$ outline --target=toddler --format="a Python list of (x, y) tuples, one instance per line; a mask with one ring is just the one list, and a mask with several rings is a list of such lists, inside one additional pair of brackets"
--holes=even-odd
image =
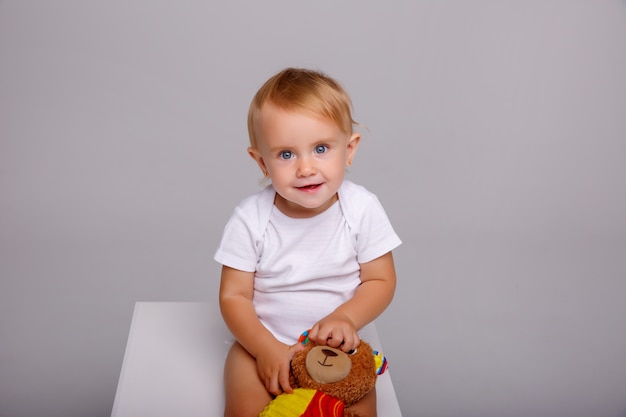
[[(230, 350), (225, 363), (225, 416), (257, 416), (276, 394), (293, 392), (289, 382), (290, 359), (301, 347), (296, 341), (303, 331), (310, 329), (309, 338), (317, 344), (330, 346), (347, 352), (357, 348), (360, 340), (358, 331), (381, 314), (393, 298), (396, 280), (392, 250), (401, 243), (376, 196), (364, 188), (345, 179), (345, 167), (352, 165), (361, 137), (353, 128), (350, 98), (335, 80), (317, 71), (289, 68), (273, 76), (262, 86), (253, 99), (248, 113), (249, 153), (271, 184), (239, 203), (227, 224), (215, 258), (222, 266), (219, 300), (223, 318), (236, 340)], [(375, 390), (351, 408), (365, 416), (376, 416), (376, 398)]]

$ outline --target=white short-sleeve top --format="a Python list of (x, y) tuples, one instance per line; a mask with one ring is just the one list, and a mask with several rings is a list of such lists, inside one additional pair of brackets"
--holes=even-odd
[(227, 224), (219, 247), (215, 255), (215, 261), (232, 268), (255, 273), (253, 303), (258, 317), (263, 324), (278, 340), (288, 344), (294, 344), (300, 334), (353, 296), (360, 282), (360, 264), (374, 260), (395, 248), (401, 243), (377, 197), (363, 187), (345, 180), (339, 189), (337, 202), (325, 211), (311, 218), (289, 218), (274, 206), (275, 191), (271, 185), (240, 202)]

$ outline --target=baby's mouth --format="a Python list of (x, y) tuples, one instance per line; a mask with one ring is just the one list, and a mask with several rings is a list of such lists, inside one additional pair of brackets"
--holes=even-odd
[(313, 191), (317, 189), (322, 185), (320, 184), (312, 184), (304, 186), (300, 187), (296, 187), (300, 190), (305, 191)]

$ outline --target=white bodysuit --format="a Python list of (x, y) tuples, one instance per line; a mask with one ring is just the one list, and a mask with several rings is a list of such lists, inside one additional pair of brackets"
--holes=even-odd
[(289, 218), (274, 206), (275, 191), (271, 185), (242, 201), (236, 208), (225, 228), (221, 243), (215, 255), (215, 260), (231, 268), (255, 273), (253, 303), (258, 317), (263, 324), (281, 342), (291, 344), (296, 342), (300, 334), (353, 296), (360, 282), (360, 264), (374, 260), (395, 248), (401, 243), (376, 196), (363, 187), (345, 180), (338, 191), (338, 202), (322, 213), (310, 218)]

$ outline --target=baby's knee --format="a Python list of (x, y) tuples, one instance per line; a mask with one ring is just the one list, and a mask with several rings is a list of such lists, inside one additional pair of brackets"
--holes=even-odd
[(359, 401), (347, 409), (363, 417), (377, 417), (377, 409), (376, 392), (375, 388)]
[(227, 358), (224, 371), (225, 404), (224, 417), (245, 417), (249, 416), (257, 417), (271, 400), (271, 397), (260, 380), (256, 368), (256, 362), (241, 345), (235, 343), (231, 349)]
[(224, 412), (224, 417), (258, 417), (261, 412), (265, 408), (262, 406), (259, 410), (259, 406), (254, 404), (250, 401), (240, 401), (234, 404), (226, 404)]
[(258, 417), (259, 415), (272, 400), (271, 396), (264, 390), (262, 391), (253, 389), (245, 392), (230, 393), (226, 395), (224, 413), (224, 417)]

